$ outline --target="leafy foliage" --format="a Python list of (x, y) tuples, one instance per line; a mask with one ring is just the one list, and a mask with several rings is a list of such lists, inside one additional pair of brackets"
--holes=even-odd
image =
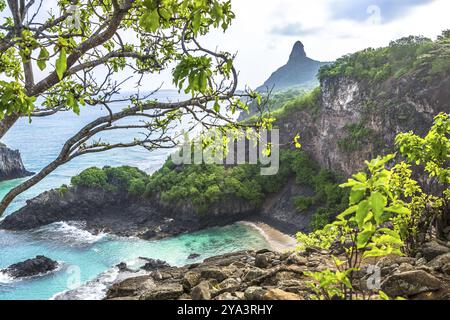
[(102, 169), (94, 167), (86, 169), (78, 175), (73, 177), (71, 180), (72, 186), (99, 189), (109, 191), (127, 190), (130, 194), (137, 196), (142, 196), (145, 191), (145, 186), (148, 179), (148, 175), (136, 168), (125, 166), (120, 167), (105, 167)]
[(375, 49), (371, 48), (352, 54), (343, 57), (339, 59), (333, 64), (322, 67), (319, 72), (319, 79), (322, 81), (328, 78), (333, 78), (341, 76), (350, 77), (363, 80), (367, 79), (373, 82), (378, 82), (394, 76), (399, 77), (420, 70), (425, 70), (429, 75), (447, 72), (450, 68), (449, 59), (450, 53), (448, 32), (444, 31), (435, 43), (430, 39), (418, 36), (412, 36), (404, 38), (391, 42), (388, 47)]
[[(397, 156), (393, 154), (366, 162), (368, 170), (356, 174), (340, 187), (350, 188), (349, 201), (349, 208), (340, 214), (334, 222), (310, 234), (298, 233), (297, 238), (300, 250), (310, 247), (318, 247), (323, 249), (338, 248), (344, 252), (344, 260), (335, 259), (336, 270), (326, 270), (322, 272), (308, 274), (315, 281), (311, 284), (318, 299), (351, 299), (358, 297), (358, 293), (352, 286), (353, 277), (352, 272), (360, 269), (362, 260), (372, 257), (380, 257), (392, 254), (402, 255), (406, 253), (415, 254), (418, 245), (424, 241), (424, 234), (428, 233), (431, 221), (449, 214), (449, 195), (448, 188), (443, 188), (439, 196), (425, 194), (418, 182), (412, 178), (413, 174), (412, 165), (423, 165), (423, 176), (429, 175), (437, 178), (438, 183), (447, 186), (448, 159), (450, 158), (448, 122), (448, 115), (442, 114), (436, 116), (434, 124), (425, 138), (421, 138), (411, 133), (398, 135), (395, 143), (408, 161), (399, 161), (395, 164), (390, 164)], [(444, 224), (436, 224), (438, 237), (441, 233), (439, 229)], [(385, 294), (380, 293), (381, 298), (386, 298)]]
[(354, 152), (359, 150), (367, 143), (367, 139), (370, 138), (373, 133), (373, 130), (368, 128), (362, 123), (356, 123), (354, 124), (349, 124), (344, 127), (344, 129), (346, 132), (346, 137), (339, 139), (337, 143), (340, 149), (344, 150), (344, 151), (349, 153)]

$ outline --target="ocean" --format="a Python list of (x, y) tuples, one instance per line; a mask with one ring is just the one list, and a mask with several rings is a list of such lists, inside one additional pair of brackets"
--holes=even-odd
[[(200, 261), (211, 256), (242, 250), (268, 248), (269, 244), (257, 230), (245, 224), (236, 224), (156, 241), (148, 241), (132, 238), (122, 238), (107, 234), (93, 235), (83, 230), (81, 225), (70, 223), (56, 223), (36, 230), (21, 232), (12, 232), (0, 230), (0, 269), (41, 254), (60, 262), (61, 267), (57, 271), (43, 276), (19, 280), (10, 279), (0, 272), (0, 300), (45, 299), (64, 297), (74, 299), (103, 299), (108, 285), (121, 277), (114, 266), (121, 262), (126, 262), (132, 267), (137, 269), (144, 262), (138, 257), (143, 257), (166, 260), (169, 264), (177, 266)], [(79, 117), (71, 112), (60, 113), (49, 117), (33, 119), (30, 124), (28, 118), (22, 118), (7, 134), (1, 141), (11, 148), (20, 150), (27, 170), (37, 172), (57, 156), (65, 140), (93, 119), (107, 114), (106, 109), (99, 107), (84, 107)], [(11, 214), (25, 205), (26, 201), (47, 190), (70, 183), (71, 177), (90, 167), (130, 165), (150, 173), (159, 169), (172, 151), (158, 150), (151, 152), (145, 149), (137, 147), (132, 149), (111, 150), (107, 152), (82, 156), (62, 166), (38, 184), (18, 197), (7, 210), (6, 215)], [(126, 138), (132, 140), (139, 132), (130, 131), (125, 134), (121, 132), (110, 133), (101, 137), (103, 141), (118, 141)], [(9, 190), (23, 181), (23, 178), (0, 183), (0, 197), (4, 196)], [(154, 97), (162, 101), (180, 99), (176, 91), (161, 91)], [(186, 259), (192, 253), (197, 253), (201, 255), (197, 260)], [(126, 106), (116, 105), (114, 109), (118, 110)]]

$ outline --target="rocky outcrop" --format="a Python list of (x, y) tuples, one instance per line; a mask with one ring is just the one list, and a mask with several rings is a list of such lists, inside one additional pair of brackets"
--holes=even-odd
[(118, 188), (118, 191), (80, 187), (73, 187), (66, 189), (59, 189), (48, 191), (28, 201), (27, 205), (13, 214), (6, 217), (0, 224), (1, 229), (20, 231), (33, 229), (53, 223), (65, 221), (82, 222), (86, 229), (93, 233), (106, 232), (122, 236), (137, 236), (144, 239), (156, 239), (196, 231), (210, 227), (227, 225), (247, 218), (255, 213), (254, 208), (242, 200), (224, 200), (222, 204), (216, 208), (203, 215), (199, 214), (187, 204), (183, 207), (170, 205), (162, 203), (157, 196), (150, 198), (132, 196), (125, 190)]
[(21, 178), (34, 174), (26, 170), (23, 164), (19, 150), (12, 150), (6, 147), (4, 144), (0, 143), (0, 182), (6, 180)]
[[(313, 272), (336, 268), (331, 258), (332, 253), (327, 251), (310, 250), (298, 253), (279, 253), (266, 250), (262, 250), (258, 252), (248, 251), (233, 253), (206, 259), (202, 263), (189, 265), (178, 268), (170, 267), (157, 269), (148, 275), (128, 279), (112, 286), (107, 293), (107, 299), (157, 300), (161, 299), (200, 300), (308, 300), (313, 298), (314, 292), (308, 284), (312, 279), (304, 275), (306, 271)], [(381, 287), (391, 298), (402, 297), (413, 299), (450, 299), (450, 276), (442, 271), (448, 263), (446, 256), (436, 257), (441, 261), (438, 268), (436, 262), (428, 262), (417, 259), (393, 256), (389, 256), (372, 262), (382, 270), (380, 279)], [(378, 299), (378, 289), (368, 290), (365, 284), (369, 280), (368, 266), (363, 266), (360, 272), (353, 274), (359, 284), (354, 286), (356, 290), (366, 290), (366, 296)]]
[(35, 258), (14, 264), (5, 269), (1, 270), (0, 272), (4, 273), (11, 277), (16, 278), (23, 278), (37, 276), (46, 274), (55, 270), (58, 268), (58, 262), (52, 260), (44, 256), (36, 256)]
[[(395, 138), (398, 133), (413, 131), (417, 134), (424, 135), (430, 128), (437, 113), (450, 111), (450, 73), (432, 77), (419, 74), (410, 75), (399, 78), (391, 78), (375, 84), (370, 82), (343, 77), (325, 79), (321, 85), (320, 104), (314, 112), (310, 110), (294, 110), (278, 121), (282, 143), (290, 143), (296, 135), (300, 133), (303, 149), (309, 153), (313, 159), (323, 166), (336, 172), (341, 172), (348, 176), (363, 168), (365, 160), (374, 158), (378, 155), (392, 151)], [(352, 125), (360, 125), (368, 130), (365, 137), (353, 138), (347, 128)], [(346, 149), (342, 142), (350, 141), (359, 139), (358, 144), (351, 149)]]
[(325, 62), (321, 62), (308, 58), (305, 51), (303, 43), (298, 40), (294, 45), (287, 64), (276, 70), (262, 86), (256, 89), (258, 92), (265, 92), (268, 90), (273, 90), (278, 91), (294, 87), (301, 87), (305, 89), (312, 89), (318, 85), (317, 75), (320, 68), (329, 63)]

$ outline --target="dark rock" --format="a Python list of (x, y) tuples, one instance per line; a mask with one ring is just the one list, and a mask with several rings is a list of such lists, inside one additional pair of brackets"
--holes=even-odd
[(14, 278), (20, 278), (31, 277), (48, 273), (57, 269), (59, 263), (44, 256), (36, 256), (35, 258), (14, 264), (5, 269), (2, 270), (3, 273), (5, 273)]
[(265, 295), (267, 291), (261, 287), (251, 286), (253, 287), (249, 287), (245, 290), (244, 295), (246, 300), (264, 300)]
[(34, 174), (34, 173), (27, 171), (24, 166), (21, 157), (19, 150), (12, 150), (6, 147), (4, 144), (0, 143), (0, 181), (8, 180), (26, 177)]
[(140, 258), (146, 261), (147, 261), (144, 266), (143, 266), (140, 268), (146, 271), (154, 271), (156, 270), (170, 267), (170, 265), (166, 262), (158, 259), (154, 259), (144, 258)]
[(439, 271), (450, 276), (450, 253), (448, 253), (437, 257), (428, 263), (427, 266), (437, 271)]
[(430, 261), (439, 256), (448, 253), (450, 253), (450, 248), (446, 246), (440, 244), (434, 241), (432, 242), (425, 243), (422, 249), (422, 253), (424, 258), (428, 261)]
[(122, 262), (115, 266), (119, 269), (119, 272), (133, 272), (132, 270), (128, 268), (127, 264), (124, 262)]
[(410, 271), (389, 276), (383, 281), (381, 286), (383, 291), (389, 296), (393, 298), (401, 296), (402, 297), (411, 297), (418, 294), (425, 292), (430, 292), (438, 290), (441, 288), (441, 281), (435, 277), (426, 272), (422, 270), (418, 270), (414, 271)]
[(159, 234), (156, 230), (148, 230), (141, 234), (140, 238), (144, 239), (145, 240), (151, 240), (157, 238), (158, 238)]
[(188, 260), (191, 260), (199, 258), (201, 255), (196, 253), (193, 253), (188, 256)]
[(267, 256), (263, 254), (257, 254), (255, 260), (255, 266), (259, 268), (266, 268), (270, 266), (270, 262)]

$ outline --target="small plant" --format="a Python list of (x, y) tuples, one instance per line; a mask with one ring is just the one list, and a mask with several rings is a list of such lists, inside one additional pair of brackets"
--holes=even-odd
[[(351, 299), (366, 298), (366, 293), (354, 285), (354, 272), (359, 270), (364, 259), (372, 257), (381, 257), (393, 254), (399, 255), (415, 253), (418, 245), (422, 243), (429, 230), (431, 221), (438, 221), (435, 227), (438, 238), (444, 232), (441, 228), (449, 222), (439, 220), (449, 216), (449, 193), (448, 189), (450, 149), (450, 122), (448, 114), (441, 114), (436, 117), (433, 127), (424, 139), (411, 133), (401, 134), (396, 138), (396, 144), (407, 161), (399, 161), (393, 164), (396, 155), (393, 154), (366, 162), (368, 171), (357, 173), (340, 187), (350, 189), (349, 208), (339, 215), (336, 221), (308, 235), (303, 233), (297, 235), (300, 250), (310, 247), (325, 249), (333, 248), (343, 252), (341, 259), (334, 256), (336, 269), (307, 274), (315, 281), (311, 284), (318, 299)], [(437, 184), (441, 185), (439, 195), (429, 195), (424, 193), (418, 182), (412, 178), (412, 164), (423, 167), (423, 174), (436, 178)], [(378, 298), (383, 299), (389, 298), (381, 291)]]

